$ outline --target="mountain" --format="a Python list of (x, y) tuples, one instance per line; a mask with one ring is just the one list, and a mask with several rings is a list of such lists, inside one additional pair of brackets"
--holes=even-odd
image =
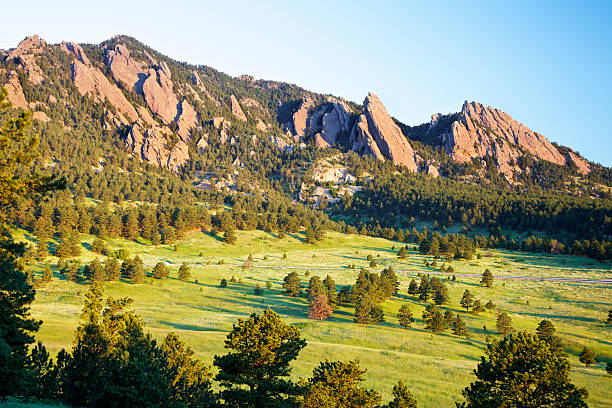
[[(391, 117), (380, 99), (373, 93), (368, 94), (361, 105), (332, 96), (313, 93), (291, 84), (255, 79), (247, 74), (234, 79), (212, 68), (174, 61), (128, 36), (117, 36), (98, 45), (72, 43), (49, 44), (35, 35), (24, 39), (16, 48), (0, 53), (0, 83), (7, 88), (10, 100), (16, 108), (30, 108), (36, 121), (55, 123), (67, 132), (72, 132), (59, 110), (73, 110), (85, 97), (96, 106), (96, 114), (79, 118), (120, 141), (124, 150), (142, 162), (175, 172), (194, 161), (198, 152), (206, 152), (214, 142), (233, 144), (245, 140), (252, 144), (271, 144), (284, 153), (311, 147), (324, 150), (333, 148), (393, 163), (409, 171), (448, 175), (453, 172), (443, 170), (443, 162), (479, 177), (488, 177), (492, 169), (510, 183), (520, 183), (536, 171), (533, 162), (545, 161), (570, 170), (554, 170), (583, 176), (592, 171), (593, 165), (569, 148), (557, 146), (500, 110), (474, 102), (465, 102), (460, 112), (448, 115), (433, 114), (430, 122), (419, 126), (407, 126)], [(423, 143), (437, 149), (435, 153), (428, 152)]]

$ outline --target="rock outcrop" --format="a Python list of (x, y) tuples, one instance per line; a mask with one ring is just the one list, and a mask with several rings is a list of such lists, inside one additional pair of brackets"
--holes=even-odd
[(469, 103), (466, 101), (463, 105), (459, 120), (452, 123), (450, 131), (443, 139), (443, 145), (448, 154), (455, 160), (466, 163), (476, 157), (494, 156), (499, 171), (508, 177), (512, 176), (518, 158), (527, 152), (538, 158), (564, 166), (568, 160), (545, 137), (538, 133), (533, 131), (501, 110), (486, 106), (476, 102)]
[(189, 159), (189, 156), (187, 144), (179, 140), (174, 143), (171, 142), (172, 138), (172, 132), (169, 128), (157, 126), (146, 128), (140, 121), (136, 121), (132, 126), (126, 138), (126, 146), (131, 153), (140, 158), (160, 167), (165, 167), (175, 170)]
[(322, 148), (333, 146), (341, 132), (348, 132), (350, 119), (346, 104), (336, 99), (329, 99), (330, 102), (316, 105), (312, 99), (308, 96), (303, 98), (297, 110), (293, 113), (291, 121), (285, 125), (286, 130), (296, 141), (300, 141), (308, 135), (313, 136), (315, 145)]
[(106, 64), (115, 80), (120, 83), (123, 83), (126, 88), (141, 93), (142, 84), (146, 77), (146, 68), (144, 64), (131, 58), (128, 48), (122, 44), (117, 44), (114, 48), (106, 51)]
[(8, 74), (8, 81), (4, 85), (8, 93), (7, 97), (8, 101), (12, 103), (13, 108), (27, 109), (28, 105), (20, 82), (17, 73), (14, 71), (10, 71)]
[(378, 97), (374, 93), (369, 93), (365, 99), (363, 112), (359, 117), (353, 128), (350, 138), (351, 148), (359, 154), (369, 155), (381, 160), (389, 159), (398, 165), (406, 166), (409, 170), (416, 172), (418, 167), (414, 151), (400, 129), (395, 123)]
[(193, 107), (185, 100), (184, 100), (179, 104), (180, 110), (179, 116), (177, 121), (178, 129), (178, 133), (182, 140), (186, 142), (190, 139), (190, 131), (198, 125), (198, 119), (197, 114)]
[(87, 66), (91, 65), (90, 61), (84, 51), (80, 45), (73, 42), (63, 42), (60, 44), (60, 48), (67, 53), (71, 54), (81, 62)]
[(234, 116), (239, 120), (245, 122), (247, 121), (246, 115), (244, 113), (238, 101), (234, 95), (231, 95), (230, 98), (231, 111)]
[(72, 77), (75, 85), (81, 95), (89, 95), (103, 104), (107, 100), (132, 121), (136, 120), (138, 116), (136, 111), (126, 98), (118, 87), (110, 82), (106, 76), (97, 68), (91, 65), (86, 65), (78, 60), (74, 60), (72, 66)]
[(17, 61), (27, 74), (29, 82), (35, 85), (43, 84), (44, 80), (42, 71), (36, 62), (35, 55), (43, 51), (47, 44), (44, 40), (40, 39), (38, 35), (32, 35), (34, 36), (29, 36), (22, 40), (16, 48), (10, 51), (7, 57), (8, 59), (12, 59)]
[(178, 100), (173, 91), (173, 85), (170, 77), (170, 73), (163, 61), (161, 66), (155, 69), (149, 69), (148, 76), (144, 82), (142, 88), (142, 92), (146, 102), (151, 111), (162, 119), (167, 125), (177, 118), (178, 110)]

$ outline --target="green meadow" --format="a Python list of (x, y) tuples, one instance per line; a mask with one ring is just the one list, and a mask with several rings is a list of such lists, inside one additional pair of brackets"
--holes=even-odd
[[(466, 287), (484, 303), (492, 299), (498, 311), (509, 312), (515, 329), (534, 330), (541, 319), (550, 319), (568, 348), (574, 382), (589, 390), (588, 404), (593, 407), (612, 407), (612, 377), (606, 374), (605, 363), (612, 360), (612, 328), (603, 324), (612, 305), (611, 284), (579, 283), (501, 279), (502, 276), (544, 276), (597, 279), (611, 278), (612, 264), (576, 257), (497, 250), (480, 250), (481, 259), (450, 262), (456, 273), (481, 273), (488, 267), (496, 278), (492, 289), (479, 286), (479, 278), (457, 276), (457, 282), (448, 282), (451, 303), (441, 308), (461, 313), (470, 333), (470, 339), (460, 339), (450, 333), (437, 335), (425, 330), (421, 317), (425, 304), (407, 294), (408, 283), (416, 274), (437, 271), (445, 263), (439, 259), (434, 269), (423, 265), (433, 257), (420, 255), (412, 244), (405, 260), (397, 260), (396, 252), (402, 244), (384, 239), (328, 232), (325, 239), (313, 245), (305, 244), (303, 234), (288, 235), (283, 239), (261, 231), (237, 232), (237, 245), (226, 245), (218, 237), (197, 231), (188, 233), (176, 246), (153, 246), (145, 241), (108, 240), (106, 245), (113, 249), (124, 248), (133, 256), (139, 254), (149, 272), (158, 261), (165, 261), (171, 270), (169, 279), (160, 280), (148, 279), (143, 285), (124, 282), (105, 283), (105, 296), (133, 298), (133, 309), (142, 317), (148, 330), (157, 338), (174, 331), (194, 350), (199, 358), (211, 364), (214, 355), (224, 353), (224, 338), (236, 321), (269, 307), (281, 315), (286, 322), (298, 326), (308, 344), (293, 365), (294, 378), (308, 376), (319, 361), (357, 359), (367, 371), (365, 385), (378, 390), (388, 401), (393, 386), (400, 378), (406, 382), (422, 407), (453, 406), (461, 397), (461, 390), (476, 378), (472, 375), (488, 340), (502, 337), (495, 330), (496, 310), (472, 316), (459, 307), (459, 300)], [(310, 276), (331, 276), (338, 286), (353, 284), (361, 267), (369, 267), (368, 254), (376, 261), (375, 272), (391, 265), (400, 277), (400, 294), (383, 304), (385, 324), (363, 326), (352, 323), (353, 307), (340, 307), (329, 320), (321, 322), (308, 320), (306, 298), (289, 298), (282, 293), (282, 279), (292, 270), (297, 271), (306, 287)], [(44, 322), (37, 336), (52, 353), (70, 347), (88, 285), (66, 281), (56, 270), (56, 258), (49, 258), (55, 274), (53, 282), (39, 288), (31, 313)], [(395, 315), (402, 304), (408, 304), (416, 319), (411, 328), (402, 329)], [(577, 356), (586, 344), (597, 353), (599, 363), (588, 368), (579, 363)], [(191, 279), (185, 283), (177, 279), (177, 269), (184, 261), (191, 267)], [(94, 237), (84, 236), (82, 262), (102, 257), (87, 250)], [(36, 279), (40, 278), (44, 264), (31, 265)], [(253, 290), (257, 284), (265, 290), (263, 296), (256, 296)], [(243, 268), (249, 253), (253, 258), (252, 268)], [(27, 241), (33, 238), (18, 230), (15, 235)], [(218, 285), (223, 278), (228, 279), (228, 287), (222, 288)], [(237, 282), (229, 282), (233, 275)]]

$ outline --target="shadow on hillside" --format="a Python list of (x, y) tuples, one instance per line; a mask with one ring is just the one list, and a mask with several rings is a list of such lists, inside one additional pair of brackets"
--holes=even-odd
[(208, 327), (198, 325), (186, 324), (182, 324), (174, 322), (164, 321), (163, 320), (158, 322), (163, 325), (169, 326), (176, 329), (181, 330), (199, 331), (206, 332), (225, 332), (222, 330), (216, 329)]

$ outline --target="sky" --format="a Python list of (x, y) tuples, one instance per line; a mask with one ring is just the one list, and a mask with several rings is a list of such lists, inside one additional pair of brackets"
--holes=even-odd
[(208, 65), (233, 76), (248, 74), (258, 78), (290, 82), (313, 91), (331, 94), (361, 103), (370, 90), (378, 95), (392, 115), (402, 122), (413, 125), (429, 121), (431, 113), (458, 112), (465, 100), (476, 101), (501, 109), (550, 140), (573, 148), (590, 160), (612, 167), (612, 14), (611, 1), (437, 1), (298, 1), (180, 1), (88, 1), (30, 1), (26, 3), (14, 2), (3, 5), (3, 18), (0, 27), (0, 48), (13, 48), (26, 36), (36, 33), (51, 44), (66, 40), (81, 43), (99, 43), (117, 34), (126, 34), (179, 61)]

